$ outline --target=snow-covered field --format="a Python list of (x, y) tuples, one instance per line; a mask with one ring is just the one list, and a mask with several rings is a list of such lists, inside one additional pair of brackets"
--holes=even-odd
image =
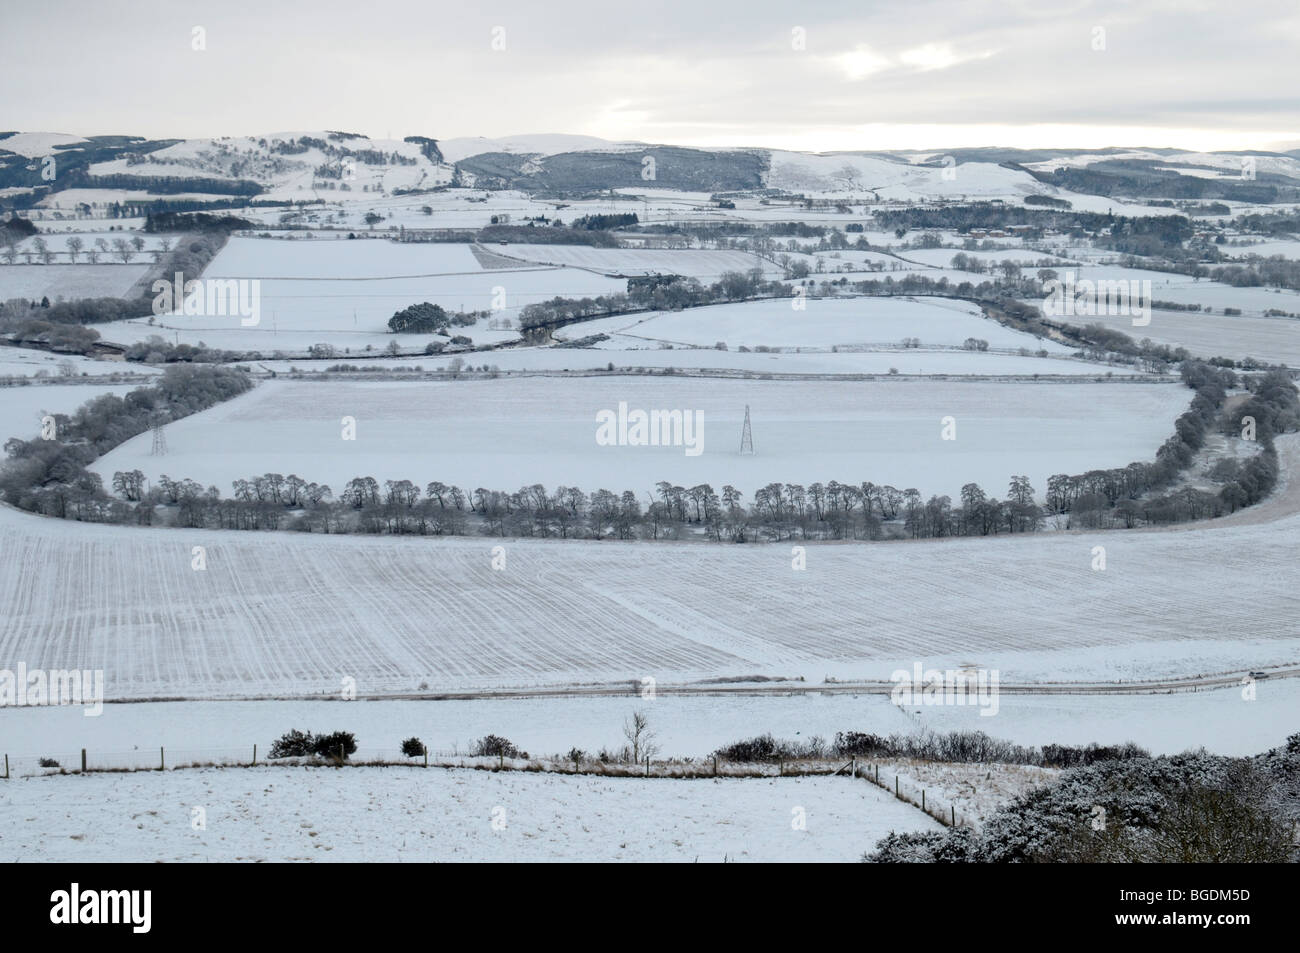
[(901, 792), (915, 800), (918, 791), (925, 790), (931, 802), (953, 808), (963, 824), (980, 825), (1006, 803), (1036, 787), (1051, 783), (1060, 774), (1058, 770), (1015, 764), (950, 763), (901, 759), (872, 762), (871, 768), (879, 767), (880, 784), (888, 786), (897, 778)]
[[(102, 526), (43, 519), (2, 508), (5, 559), (0, 560), (0, 658), (35, 668), (102, 668), (109, 698), (334, 695), (349, 675), (362, 695), (655, 678), (662, 682), (754, 674), (880, 680), (922, 658), (928, 666), (997, 668), (1005, 681), (1138, 680), (1295, 664), (1300, 646), (1293, 625), (1300, 602), (1290, 574), (1298, 516), (1272, 522), (1151, 532), (1058, 534), (933, 542), (809, 546), (806, 571), (793, 571), (789, 545), (721, 546), (691, 543), (344, 537)], [(1091, 569), (1096, 545), (1106, 547), (1107, 570)], [(193, 546), (205, 546), (206, 570), (193, 570)], [(505, 569), (493, 570), (493, 545), (504, 545)]]
[(75, 354), (62, 354), (35, 348), (0, 347), (0, 377), (12, 377), (62, 376), (65, 363), (72, 367), (74, 376), (86, 375), (96, 377), (124, 374), (136, 375), (161, 373), (158, 368), (137, 363), (129, 363), (106, 359), (102, 360)]
[(39, 223), (40, 234), (24, 238), (15, 245), (19, 253), (37, 250), (37, 241), (43, 238), (49, 251), (54, 253), (56, 262), (68, 263), (71, 252), (66, 242), (74, 236), (81, 239), (83, 247), (77, 254), (78, 261), (86, 261), (86, 249), (99, 249), (102, 258), (109, 259), (114, 263), (120, 262), (116, 252), (112, 250), (112, 244), (115, 240), (140, 238), (143, 247), (138, 251), (132, 246), (132, 261), (152, 261), (152, 252), (175, 246), (177, 237), (173, 235), (155, 235), (136, 230), (128, 230), (124, 224), (122, 231), (108, 231), (103, 229), (101, 223), (73, 221), (43, 221)]
[[(519, 270), (484, 270), (465, 244), (403, 244), (381, 240), (285, 240), (232, 238), (204, 273), (206, 279), (239, 278), (260, 280), (260, 312), (257, 325), (243, 326), (243, 315), (165, 315), (154, 320), (136, 319), (99, 326), (103, 338), (116, 343), (130, 343), (159, 333), (168, 340), (240, 351), (257, 350), (268, 356), (278, 350), (300, 354), (316, 343), (330, 343), (341, 352), (381, 351), (393, 341), (406, 350), (422, 349), (430, 341), (447, 341), (434, 335), (391, 335), (386, 324), (395, 312), (425, 300), (453, 311), (486, 311), (501, 303), (492, 318), (514, 320), (523, 305), (557, 296), (586, 297), (626, 290), (626, 282), (578, 269), (545, 268), (521, 263)], [(517, 338), (516, 331), (490, 329), (482, 320), (476, 326), (451, 331), (471, 337), (476, 345)]]
[[(41, 417), (47, 414), (71, 414), (83, 404), (101, 395), (110, 393), (121, 396), (139, 384), (34, 384), (27, 386), (0, 387), (0, 417), (2, 434), (1, 443), (11, 437), (30, 439), (41, 430)], [(120, 363), (117, 368), (125, 369)]]
[[(478, 369), (484, 365), (505, 371), (538, 372), (606, 370), (611, 364), (617, 369), (667, 369), (718, 370), (761, 378), (765, 375), (908, 375), (976, 377), (1010, 377), (1059, 376), (1100, 379), (1107, 376), (1151, 378), (1133, 365), (1108, 365), (1089, 361), (989, 352), (875, 347), (867, 351), (827, 348), (804, 350), (787, 349), (778, 353), (701, 348), (661, 347), (616, 348), (608, 345), (631, 341), (625, 337), (590, 348), (520, 347), (459, 355), (464, 363)], [(367, 369), (388, 368), (446, 370), (454, 357), (418, 355), (391, 359), (371, 358), (359, 362), (355, 351), (345, 362)], [(316, 371), (334, 364), (287, 359), (258, 361), (258, 366), (282, 372), (295, 367), (304, 371)], [(570, 336), (580, 336), (581, 324), (565, 328)]]
[[(534, 483), (633, 491), (642, 498), (662, 479), (684, 486), (730, 484), (748, 494), (770, 482), (866, 481), (957, 497), (963, 484), (974, 481), (1001, 497), (1014, 474), (1026, 474), (1041, 495), (1049, 476), (1150, 459), (1189, 402), (1189, 391), (1176, 384), (911, 381), (769, 381), (623, 376), (560, 379), (531, 378), (421, 382), (269, 381), (237, 399), (167, 426), (168, 456), (151, 457), (152, 436), (142, 433), (92, 464), (108, 483), (114, 471), (140, 469), (153, 480), (162, 473), (217, 485), (227, 495), (232, 481), (272, 471), (330, 485), (337, 495), (352, 477), (455, 483), (471, 493), (477, 487), (511, 490)], [(597, 443), (597, 414), (617, 410), (622, 402), (630, 409), (676, 409), (703, 414), (696, 455), (685, 446), (608, 446)], [(755, 455), (741, 458), (737, 453), (746, 405), (751, 409)], [(343, 440), (342, 418), (355, 418), (356, 440)], [(944, 417), (956, 420), (956, 439), (943, 439)]]
[(707, 284), (717, 281), (723, 273), (731, 271), (745, 273), (755, 268), (762, 269), (768, 279), (779, 277), (782, 271), (770, 262), (748, 252), (737, 251), (641, 249), (609, 249), (578, 245), (537, 245), (512, 243), (506, 246), (490, 246), (490, 251), (527, 262), (583, 268), (601, 273), (627, 276), (643, 274), (672, 274), (694, 277)]
[[(1261, 317), (1271, 308), (1293, 313), (1300, 312), (1300, 291), (1261, 287), (1237, 287), (1208, 280), (1198, 280), (1190, 276), (1110, 265), (1090, 265), (1075, 269), (1056, 268), (1063, 281), (1066, 271), (1074, 271), (1076, 280), (1151, 281), (1151, 297), (1158, 301), (1167, 301), (1182, 305), (1199, 305), (1211, 308), (1220, 315), (1225, 307), (1239, 309), (1244, 316)], [(1133, 328), (1131, 332), (1135, 337), (1149, 336), (1146, 329)]]
[(47, 296), (52, 301), (89, 297), (121, 297), (149, 270), (149, 264), (137, 260), (129, 264), (100, 262), (94, 265), (83, 261), (76, 264), (0, 264), (0, 300), (19, 298), (38, 301)]
[(0, 833), (0, 855), (9, 861), (74, 862), (335, 861), (424, 861), (855, 862), (887, 833), (941, 829), (935, 820), (864, 781), (841, 778), (679, 780), (593, 777), (456, 769), (263, 767), (34, 778), (0, 782), (0, 805), (11, 820)]
[[(953, 258), (960, 253), (970, 259), (977, 259), (991, 269), (1008, 260), (1019, 264), (1025, 272), (1031, 273), (1038, 269), (1038, 262), (1046, 260), (1053, 262), (1045, 267), (1060, 270), (1071, 266), (1070, 260), (1030, 249), (1011, 248), (988, 251), (979, 250), (971, 251), (956, 248), (916, 249), (899, 249), (899, 255), (904, 259), (941, 268), (949, 267)], [(981, 276), (972, 274), (968, 280), (977, 281), (986, 279), (988, 274)]]
[(270, 239), (235, 237), (230, 239), (204, 273), (206, 277), (233, 277), (269, 279), (295, 279), (335, 281), (477, 274), (483, 270), (466, 243), (402, 243), (379, 238), (348, 240), (338, 233), (332, 238), (304, 239)]
[[(1109, 315), (1056, 317), (1052, 320), (1081, 326), (1096, 323), (1122, 332), (1137, 340), (1148, 338), (1157, 343), (1186, 348), (1190, 354), (1206, 358), (1219, 356), (1239, 359), (1247, 357), (1296, 366), (1300, 363), (1300, 320), (1292, 318), (1225, 315), (1218, 309), (1212, 314), (1161, 310), (1152, 310), (1150, 323), (1143, 327), (1133, 327), (1131, 316)], [(1277, 300), (1274, 306), (1300, 314), (1300, 301)], [(1239, 289), (1267, 294), (1263, 289)]]
[[(289, 729), (354, 732), (360, 759), (401, 760), (400, 741), (415, 735), (439, 757), (462, 757), (476, 740), (490, 734), (503, 735), (534, 757), (561, 760), (573, 746), (590, 752), (621, 747), (623, 722), (637, 709), (646, 712), (662, 757), (703, 758), (724, 745), (766, 733), (788, 740), (831, 739), (840, 731), (911, 735), (928, 731), (973, 730), (1025, 745), (1135, 742), (1157, 754), (1172, 754), (1200, 746), (1221, 754), (1246, 755), (1280, 745), (1295, 729), (1295, 713), (1300, 702), (1300, 678), (1258, 680), (1255, 700), (1246, 702), (1238, 686), (1194, 692), (1091, 695), (1001, 694), (996, 715), (983, 717), (976, 708), (953, 706), (898, 706), (885, 694), (819, 690), (817, 682), (715, 686), (715, 693), (677, 694), (659, 690), (653, 700), (643, 699), (628, 685), (626, 694), (342, 701), (336, 683), (328, 696), (312, 700), (129, 702), (106, 705), (98, 717), (86, 717), (80, 707), (15, 707), (0, 710), (0, 752), (9, 756), (14, 775), (40, 773), (39, 757), (51, 757), (74, 768), (84, 747), (91, 767), (149, 767), (157, 764), (159, 748), (166, 748), (166, 763), (249, 761), (254, 744), (265, 755), (271, 742)], [(721, 693), (727, 688), (773, 688), (772, 694)], [(1187, 652), (1187, 646), (1168, 645), (1171, 653)]]
[(1014, 330), (984, 316), (976, 304), (944, 298), (867, 297), (852, 299), (777, 299), (599, 319), (562, 328), (555, 336), (561, 339), (575, 339), (602, 332), (612, 337), (602, 347), (621, 349), (659, 347), (666, 343), (690, 347), (714, 347), (719, 341), (731, 348), (760, 346), (799, 349), (828, 349), (834, 347), (898, 347), (905, 338), (919, 338), (922, 347), (961, 347), (968, 338), (983, 340), (993, 349), (1043, 349), (1052, 354), (1071, 354), (1073, 349)]

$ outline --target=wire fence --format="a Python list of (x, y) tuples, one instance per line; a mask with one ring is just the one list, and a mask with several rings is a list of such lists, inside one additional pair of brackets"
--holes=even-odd
[(872, 783), (949, 827), (972, 826), (972, 820), (932, 791), (877, 762), (855, 759), (847, 760), (805, 759), (738, 763), (718, 758), (608, 761), (581, 759), (507, 757), (504, 753), (485, 756), (456, 751), (425, 751), (410, 757), (397, 748), (361, 748), (347, 756), (269, 758), (269, 746), (254, 744), (243, 747), (134, 748), (128, 751), (79, 750), (35, 755), (4, 755), (4, 780), (64, 774), (164, 771), (198, 768), (241, 768), (306, 766), (329, 767), (391, 767), (464, 769), (659, 779), (840, 777)]

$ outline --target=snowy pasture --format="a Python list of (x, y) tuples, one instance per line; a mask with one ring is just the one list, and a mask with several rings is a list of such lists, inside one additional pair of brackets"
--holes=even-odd
[[(686, 780), (576, 776), (463, 769), (256, 767), (33, 778), (0, 782), (0, 806), (12, 820), (0, 834), (0, 852), (6, 859), (48, 862), (366, 861), (781, 862), (855, 862), (889, 832), (940, 830), (939, 823), (867, 782), (845, 778), (720, 779)], [(196, 808), (202, 809), (202, 826), (195, 825)]]
[[(634, 491), (642, 500), (661, 479), (685, 486), (730, 484), (748, 494), (770, 482), (869, 481), (957, 498), (963, 484), (974, 481), (1000, 497), (1013, 475), (1026, 474), (1040, 494), (1053, 473), (1073, 473), (1151, 458), (1189, 402), (1189, 391), (1177, 384), (924, 381), (768, 381), (630, 376), (553, 379), (537, 378), (418, 382), (268, 381), (244, 396), (167, 426), (169, 456), (151, 457), (152, 439), (148, 432), (126, 442), (92, 464), (108, 484), (115, 470), (141, 469), (150, 479), (188, 477), (228, 492), (232, 481), (268, 472), (293, 473), (341, 492), (352, 477), (451, 483), (465, 488), (513, 489), (534, 483)], [(603, 445), (597, 441), (597, 414), (620, 407), (702, 414), (697, 455), (683, 441), (674, 446)], [(741, 457), (738, 452), (745, 406), (751, 407), (756, 455)], [(356, 419), (356, 439), (342, 440), (342, 418)], [(956, 420), (956, 439), (943, 439), (943, 417)]]

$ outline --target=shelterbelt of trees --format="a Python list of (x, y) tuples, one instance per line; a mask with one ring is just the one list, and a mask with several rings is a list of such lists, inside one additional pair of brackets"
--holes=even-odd
[(212, 406), (248, 390), (253, 385), (246, 373), (224, 368), (179, 366), (167, 369), (156, 383), (133, 390), (121, 397), (106, 393), (87, 402), (72, 415), (55, 415), (53, 438), (9, 439), (4, 446), (8, 459), (0, 469), (0, 498), (20, 508), (57, 517), (102, 522), (130, 522), (136, 515), (131, 505), (114, 506), (114, 501), (104, 490), (100, 476), (85, 469), (90, 462), (125, 441), (149, 429), (154, 423), (176, 420)]
[[(56, 416), (56, 438), (7, 441), (8, 461), (0, 472), (0, 493), (7, 502), (32, 512), (85, 521), (242, 529), (292, 529), (306, 532), (640, 539), (659, 540), (698, 534), (716, 541), (925, 538), (1038, 531), (1046, 515), (1065, 515), (1069, 525), (1126, 527), (1209, 518), (1260, 501), (1278, 478), (1273, 435), (1300, 425), (1297, 391), (1285, 371), (1274, 370), (1239, 381), (1233, 370), (1185, 361), (1181, 375), (1196, 396), (1153, 461), (1050, 478), (1044, 507), (1026, 477), (1013, 476), (1003, 501), (971, 482), (963, 487), (959, 501), (867, 481), (769, 485), (756, 491), (749, 504), (734, 486), (656, 484), (656, 496), (644, 507), (635, 492), (530, 485), (513, 492), (479, 487), (471, 492), (434, 480), (422, 488), (414, 481), (357, 476), (336, 497), (332, 488), (297, 475), (265, 474), (232, 483), (233, 497), (223, 498), (218, 488), (164, 475), (147, 491), (141, 471), (115, 472), (110, 494), (86, 464), (159, 420), (174, 420), (234, 396), (252, 386), (244, 371), (203, 367), (171, 367), (158, 383), (118, 396), (99, 396), (71, 416)], [(1236, 431), (1246, 415), (1254, 417), (1260, 451), (1244, 463), (1232, 462), (1218, 494), (1176, 485), (1215, 425)], [(1229, 416), (1222, 413), (1227, 389), (1240, 383), (1250, 388), (1249, 398)]]
[[(147, 291), (137, 298), (107, 297), (83, 298), (60, 302), (11, 300), (0, 305), (0, 333), (7, 334), (15, 343), (46, 346), (63, 352), (90, 353), (101, 335), (88, 325), (153, 315), (154, 293)], [(158, 264), (159, 272), (172, 282), (179, 273), (184, 282), (198, 277), (224, 245), (229, 233), (226, 227), (215, 227), (180, 242), (165, 253)], [(128, 359), (142, 360), (151, 351), (138, 347), (128, 352)], [(184, 344), (181, 359), (192, 360), (199, 350)], [(211, 360), (229, 359), (234, 356), (216, 351)], [(127, 249), (124, 254), (139, 253)]]

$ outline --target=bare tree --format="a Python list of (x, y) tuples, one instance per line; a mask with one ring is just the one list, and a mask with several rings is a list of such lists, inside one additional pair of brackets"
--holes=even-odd
[(650, 729), (648, 715), (643, 711), (635, 711), (624, 723), (623, 732), (628, 744), (628, 751), (633, 762), (637, 763), (653, 757), (659, 752), (659, 747), (655, 740), (655, 733)]
[(66, 245), (71, 261), (75, 263), (78, 256), (84, 247), (84, 241), (78, 236), (74, 236), (66, 239)]

